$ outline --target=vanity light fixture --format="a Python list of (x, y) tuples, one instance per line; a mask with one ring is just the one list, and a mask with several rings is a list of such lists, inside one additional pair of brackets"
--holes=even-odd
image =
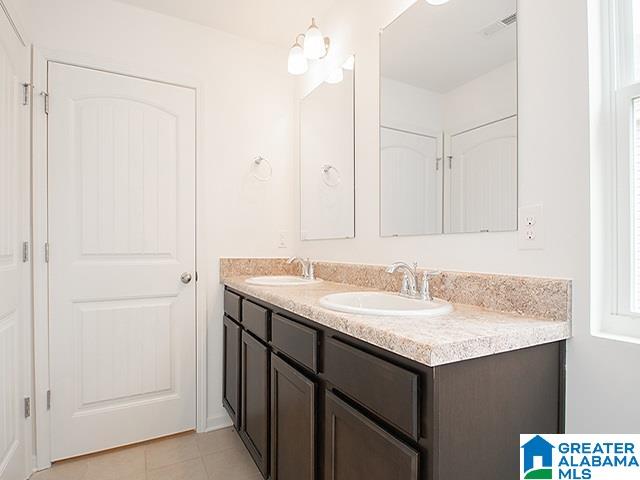
[(435, 6), (443, 5), (449, 2), (449, 0), (426, 0), (428, 4)]
[(315, 22), (315, 18), (312, 18), (311, 24), (307, 30), (304, 39), (304, 54), (306, 58), (313, 60), (317, 60), (325, 57), (327, 54), (329, 46), (329, 38), (323, 36)]
[(299, 34), (296, 38), (294, 45), (290, 49), (288, 61), (288, 72), (295, 75), (304, 74), (308, 69), (308, 60), (317, 60), (325, 58), (327, 56), (330, 44), (330, 38), (324, 37), (315, 22), (315, 18), (312, 18), (311, 24), (305, 34)]
[(295, 43), (290, 50), (288, 60), (288, 71), (290, 74), (297, 75), (304, 74), (308, 69), (308, 63), (307, 59), (304, 54), (304, 50), (298, 39), (305, 36), (301, 33), (296, 39)]

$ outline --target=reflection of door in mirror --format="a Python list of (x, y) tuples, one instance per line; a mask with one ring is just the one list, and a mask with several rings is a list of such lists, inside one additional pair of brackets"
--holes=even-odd
[(423, 1), (416, 2), (382, 32), (381, 37), (380, 74), (380, 234), (386, 236), (516, 230), (517, 226), (517, 31), (516, 0), (456, 0), (437, 7)]
[(342, 82), (334, 83), (322, 83), (302, 99), (300, 106), (300, 174), (301, 202), (301, 240), (352, 238), (355, 234), (354, 172), (355, 168), (354, 145), (354, 72), (344, 67)]
[(517, 123), (515, 116), (451, 136), (449, 143), (450, 147), (445, 176), (446, 205), (447, 211), (445, 226), (445, 233), (496, 231), (516, 230), (517, 226)]
[(381, 236), (418, 235), (442, 232), (442, 171), (439, 153), (441, 149), (441, 137), (422, 134), (382, 127), (380, 132), (381, 138)]

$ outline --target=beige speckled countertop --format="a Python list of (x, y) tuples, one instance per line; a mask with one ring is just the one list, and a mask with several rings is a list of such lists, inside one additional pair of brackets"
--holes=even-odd
[(319, 298), (331, 293), (358, 291), (369, 291), (373, 289), (327, 281), (314, 285), (290, 287), (270, 287), (249, 285), (245, 282), (246, 276), (227, 277), (222, 282), (233, 289), (271, 304), (318, 323), (428, 366), (436, 366), (567, 339), (571, 334), (570, 321), (546, 320), (513, 314), (496, 312), (475, 306), (456, 304), (452, 313), (438, 317), (428, 318), (413, 317), (409, 318), (357, 315), (331, 311), (319, 306)]

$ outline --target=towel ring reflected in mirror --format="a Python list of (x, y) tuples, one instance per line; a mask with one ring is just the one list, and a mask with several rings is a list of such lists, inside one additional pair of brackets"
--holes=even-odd
[[(328, 164), (326, 164), (321, 167), (321, 172), (323, 181), (327, 186), (331, 187), (335, 187), (339, 185), (341, 181), (340, 171), (335, 166)], [(332, 176), (331, 173), (333, 170), (334, 174)]]
[[(254, 157), (254, 160), (252, 166), (252, 176), (258, 180), (262, 182), (267, 182), (272, 178), (273, 170), (270, 162), (265, 158), (261, 156)], [(260, 175), (259, 172), (260, 167), (264, 165), (266, 166), (267, 172), (265, 175)]]

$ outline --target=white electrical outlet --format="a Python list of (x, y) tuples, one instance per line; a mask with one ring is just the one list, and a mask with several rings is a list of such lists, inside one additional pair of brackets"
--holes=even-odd
[(281, 231), (280, 233), (279, 231), (278, 244), (278, 248), (283, 249), (287, 248), (287, 232)]
[(519, 208), (519, 219), (518, 242), (520, 250), (539, 250), (544, 249), (544, 230), (543, 205), (535, 205), (533, 206), (527, 206)]

